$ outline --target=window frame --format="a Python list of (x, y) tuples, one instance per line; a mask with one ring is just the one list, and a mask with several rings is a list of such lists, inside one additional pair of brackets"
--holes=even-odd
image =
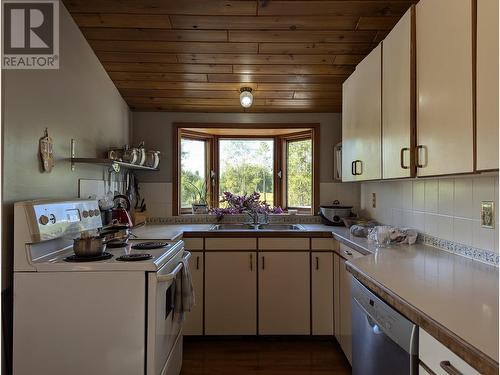
[[(172, 211), (173, 215), (179, 215), (191, 213), (191, 209), (181, 208), (180, 195), (180, 141), (184, 138), (206, 141), (207, 167), (206, 175), (209, 194), (209, 207), (217, 207), (219, 202), (219, 139), (274, 139), (274, 145), (274, 202), (285, 210), (290, 209), (296, 209), (302, 214), (317, 214), (319, 207), (319, 179), (320, 124), (314, 123), (295, 123), (291, 124), (283, 123), (270, 124), (208, 123), (173, 123), (173, 143), (172, 147), (173, 155), (173, 177), (172, 200), (173, 204)], [(286, 177), (287, 155), (287, 142), (295, 140), (301, 140), (310, 138), (312, 142), (312, 209), (287, 207)], [(196, 131), (196, 129), (208, 129), (242, 129), (268, 131), (280, 129), (309, 129), (305, 132), (276, 135), (266, 134), (258, 135), (253, 134), (245, 135), (219, 135)]]
[(220, 177), (220, 157), (219, 153), (220, 149), (220, 145), (219, 141), (224, 139), (235, 140), (272, 140), (274, 144), (273, 151), (273, 202), (279, 202), (276, 200), (278, 196), (277, 191), (280, 187), (279, 182), (279, 178), (277, 178), (276, 162), (277, 156), (277, 149), (276, 151), (277, 140), (275, 136), (263, 135), (262, 136), (256, 135), (239, 135), (235, 136), (229, 135), (222, 136), (216, 136), (215, 140), (217, 159), (216, 163), (218, 168), (215, 171), (216, 181), (215, 185), (217, 190), (216, 191), (218, 194), (220, 187), (219, 183)]
[[(281, 201), (284, 209), (292, 209), (296, 210), (300, 213), (306, 214), (312, 210), (315, 210), (314, 195), (315, 185), (314, 175), (315, 177), (314, 169), (315, 165), (314, 150), (314, 134), (310, 131), (301, 133), (297, 133), (280, 137), (280, 142), (282, 145), (282, 157), (283, 161), (282, 172), (282, 184), (281, 186), (283, 195)], [(290, 206), (288, 204), (288, 147), (289, 143), (298, 141), (309, 140), (310, 138), (312, 145), (312, 184), (312, 193), (311, 206), (310, 208)]]

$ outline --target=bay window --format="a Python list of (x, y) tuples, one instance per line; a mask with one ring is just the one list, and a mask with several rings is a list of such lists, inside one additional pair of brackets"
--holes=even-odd
[(192, 204), (205, 203), (211, 208), (219, 207), (223, 193), (227, 191), (239, 195), (250, 194), (255, 191), (260, 193), (261, 199), (272, 206), (280, 206), (284, 209), (295, 209), (302, 213), (315, 213), (319, 203), (318, 193), (319, 189), (318, 163), (319, 147), (319, 125), (315, 124), (268, 125), (194, 124), (174, 124), (174, 169), (173, 210), (174, 214), (190, 213)]

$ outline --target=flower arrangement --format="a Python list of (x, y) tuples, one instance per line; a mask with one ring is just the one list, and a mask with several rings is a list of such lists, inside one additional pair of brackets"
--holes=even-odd
[(233, 215), (251, 212), (257, 214), (271, 213), (276, 214), (282, 214), (283, 210), (280, 206), (270, 206), (266, 201), (260, 201), (260, 193), (254, 191), (252, 194), (239, 196), (228, 192), (224, 192), (221, 202), (226, 202), (229, 206), (225, 208), (214, 208), (210, 210), (211, 214), (215, 215), (220, 219), (226, 215)]

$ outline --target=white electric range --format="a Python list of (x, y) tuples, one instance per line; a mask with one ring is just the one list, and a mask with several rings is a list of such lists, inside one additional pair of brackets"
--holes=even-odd
[[(182, 364), (182, 320), (175, 316), (175, 280), (182, 267), (182, 260), (191, 255), (184, 251), (183, 242), (131, 240), (125, 247), (106, 249), (107, 255), (101, 260), (89, 261), (73, 260), (72, 241), (83, 231), (99, 229), (101, 224), (97, 200), (76, 200), (71, 201), (38, 201), (20, 202), (15, 205), (14, 219), (14, 316), (13, 369), (15, 375), (40, 374), (63, 375), (105, 374), (110, 375), (178, 375)], [(156, 248), (134, 249), (136, 244), (147, 242), (146, 248), (153, 242)], [(122, 256), (148, 258), (135, 261), (121, 260)]]

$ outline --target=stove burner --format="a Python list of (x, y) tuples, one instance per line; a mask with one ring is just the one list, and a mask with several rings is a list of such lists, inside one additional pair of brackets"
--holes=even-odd
[(138, 261), (147, 260), (152, 258), (152, 255), (150, 254), (145, 253), (143, 254), (131, 254), (123, 255), (115, 259), (118, 261)]
[(112, 241), (108, 241), (106, 246), (108, 247), (106, 248), (117, 248), (126, 247), (127, 245), (127, 241), (119, 240), (110, 240)]
[(83, 257), (75, 255), (69, 256), (65, 258), (64, 257), (64, 261), (69, 262), (88, 262), (99, 261), (109, 259), (113, 257), (112, 253), (104, 252), (100, 255), (91, 257)]
[(164, 242), (141, 242), (143, 243), (138, 243), (131, 245), (132, 249), (146, 250), (149, 249), (156, 249), (168, 246), (168, 243)]

